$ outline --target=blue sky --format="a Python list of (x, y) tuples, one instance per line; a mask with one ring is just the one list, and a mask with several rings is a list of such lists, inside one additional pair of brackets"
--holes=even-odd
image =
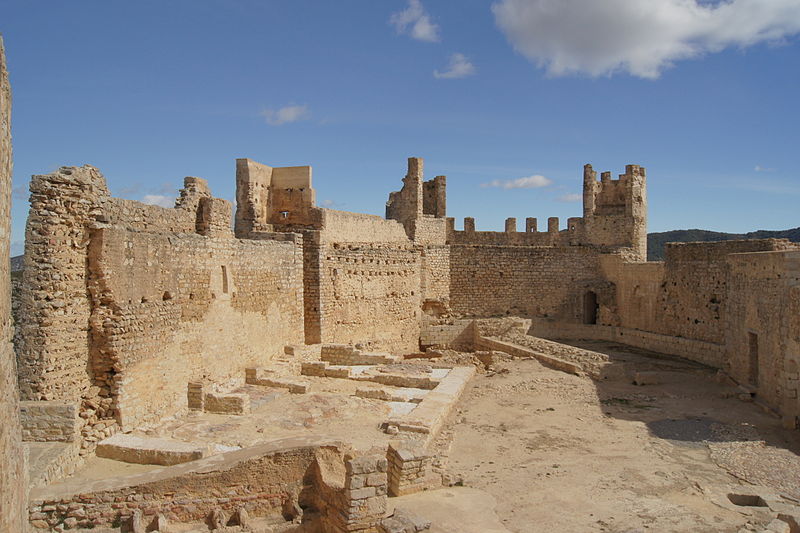
[(693, 227), (738, 232), (799, 226), (800, 179), (795, 171), (800, 113), (800, 0), (739, 0), (695, 3), (691, 0), (352, 0), (57, 1), (5, 0), (0, 27), (4, 36), (13, 90), (14, 190), (12, 253), (21, 253), (29, 178), (64, 165), (95, 164), (104, 174), (114, 195), (155, 202), (172, 197), (186, 175), (208, 178), (215, 196), (233, 199), (235, 157), (247, 157), (275, 166), (312, 164), (319, 203), (339, 209), (382, 214), (388, 193), (400, 187), (408, 155), (426, 158), (426, 177), (448, 175), (448, 215), (476, 217), (478, 230), (501, 230), (505, 217), (579, 216), (582, 164), (619, 174), (629, 162), (648, 167), (650, 232)]

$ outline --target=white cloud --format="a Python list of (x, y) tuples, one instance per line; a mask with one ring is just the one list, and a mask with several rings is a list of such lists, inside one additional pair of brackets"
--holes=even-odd
[(569, 194), (565, 194), (555, 199), (559, 202), (568, 203), (580, 202), (583, 198), (582, 194), (573, 193)]
[(773, 172), (776, 170), (773, 168), (765, 167), (758, 165), (757, 164), (754, 168), (755, 172)]
[(712, 3), (706, 0), (499, 0), (492, 7), (497, 24), (517, 51), (554, 76), (581, 73), (598, 76), (624, 72), (643, 78), (657, 78), (663, 70), (677, 61), (720, 51), (729, 47), (745, 47), (764, 42), (774, 43), (800, 32), (800, 0), (720, 0)]
[(475, 66), (470, 62), (466, 56), (460, 53), (456, 53), (451, 56), (447, 69), (441, 72), (438, 70), (433, 71), (434, 77), (438, 79), (452, 79), (463, 78), (472, 75), (476, 72)]
[(175, 199), (171, 197), (165, 195), (153, 194), (148, 194), (143, 196), (142, 201), (145, 204), (158, 206), (168, 208), (174, 207)]
[(276, 109), (278, 110), (267, 109), (261, 112), (262, 116), (264, 116), (268, 124), (276, 126), (308, 119), (311, 115), (310, 110), (307, 105), (291, 105)]
[(28, 200), (28, 185), (19, 185), (21, 186), (16, 186), (12, 188), (12, 195), (13, 199), (22, 200)]
[(398, 34), (406, 34), (417, 40), (429, 42), (437, 42), (440, 40), (439, 33), (439, 26), (432, 22), (429, 16), (422, 5), (420, 0), (409, 0), (408, 6), (405, 10), (393, 13), (390, 18), (390, 22), (395, 28)]
[(494, 180), (490, 182), (481, 184), (481, 187), (485, 188), (492, 187), (506, 189), (518, 189), (541, 188), (552, 184), (552, 180), (541, 175), (531, 175), (533, 176), (523, 177), (511, 180)]

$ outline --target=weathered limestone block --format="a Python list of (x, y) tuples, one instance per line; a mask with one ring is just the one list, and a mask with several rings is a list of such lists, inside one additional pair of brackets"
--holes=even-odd
[(234, 393), (223, 394), (219, 393), (206, 393), (204, 397), (204, 406), (206, 412), (222, 414), (244, 415), (250, 412), (250, 398), (248, 394)]
[(141, 437), (125, 434), (117, 434), (97, 444), (96, 453), (98, 457), (107, 458), (130, 463), (143, 464), (154, 464), (167, 466), (179, 464), (200, 459), (208, 455), (208, 449), (204, 446), (166, 439), (157, 438)]
[(412, 450), (391, 444), (387, 450), (388, 470), (388, 491), (391, 496), (400, 496), (410, 494), (424, 490), (432, 486), (432, 475), (431, 470), (432, 456), (423, 450)]
[(297, 394), (304, 394), (308, 392), (310, 386), (309, 382), (274, 376), (265, 373), (263, 368), (246, 368), (246, 383), (252, 385), (256, 385), (277, 388), (287, 389), (290, 393)]
[(20, 405), (20, 416), (23, 433), (23, 440), (45, 442), (51, 441), (72, 442), (78, 437), (79, 427), (78, 406), (75, 404), (56, 401), (22, 401)]

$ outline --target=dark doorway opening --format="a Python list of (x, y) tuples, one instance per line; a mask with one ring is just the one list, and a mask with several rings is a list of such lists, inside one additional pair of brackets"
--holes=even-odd
[(584, 324), (597, 324), (597, 319), (599, 306), (597, 301), (597, 297), (596, 293), (592, 291), (588, 291), (584, 296), (584, 301), (583, 320)]

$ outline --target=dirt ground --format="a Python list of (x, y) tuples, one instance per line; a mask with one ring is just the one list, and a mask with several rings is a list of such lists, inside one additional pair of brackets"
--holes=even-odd
[(487, 492), (497, 501), (496, 512), (504, 526), (512, 532), (565, 531), (574, 532), (737, 532), (741, 529), (760, 531), (771, 518), (759, 509), (733, 505), (726, 495), (756, 483), (775, 491), (789, 502), (800, 499), (799, 433), (782, 430), (778, 419), (755, 405), (737, 400), (732, 388), (715, 383), (712, 370), (676, 359), (650, 359), (625, 347), (595, 342), (581, 345), (627, 362), (638, 361), (641, 369), (665, 371), (663, 384), (636, 386), (628, 379), (600, 382), (544, 368), (534, 360), (514, 360), (501, 363), (502, 372), (478, 375), (471, 383), (449, 430), (453, 439), (449, 453), (450, 471), (462, 478), (465, 486)]

